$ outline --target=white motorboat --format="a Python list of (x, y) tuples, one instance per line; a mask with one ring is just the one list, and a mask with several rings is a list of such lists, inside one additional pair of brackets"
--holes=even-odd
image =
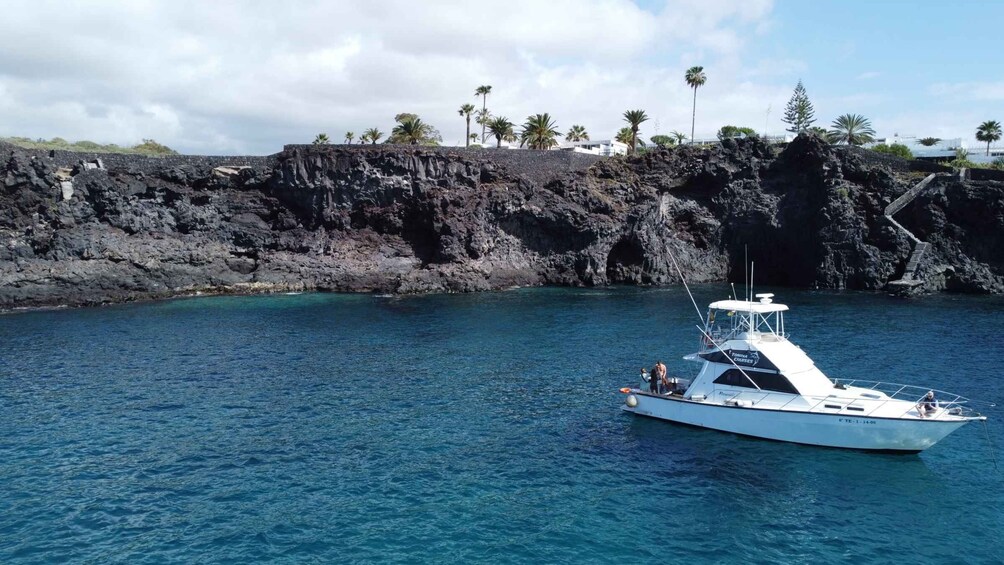
[(756, 294), (757, 300), (727, 300), (710, 303), (697, 352), (683, 358), (703, 365), (694, 379), (667, 378), (668, 390), (657, 390), (644, 380), (639, 387), (620, 389), (626, 396), (623, 409), (639, 415), (760, 438), (829, 447), (915, 453), (927, 449), (968, 422), (987, 419), (972, 409), (969, 400), (961, 396), (914, 386), (856, 380), (830, 380), (799, 347), (789, 341), (784, 322), (785, 305), (772, 302), (773, 294)]

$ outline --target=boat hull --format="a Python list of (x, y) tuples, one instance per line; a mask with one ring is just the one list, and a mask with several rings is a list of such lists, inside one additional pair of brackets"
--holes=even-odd
[(945, 420), (925, 420), (855, 416), (733, 406), (688, 400), (675, 396), (656, 396), (641, 392), (633, 392), (638, 404), (633, 407), (625, 405), (624, 410), (640, 415), (700, 427), (766, 439), (826, 447), (910, 453), (922, 452), (967, 423), (967, 419)]

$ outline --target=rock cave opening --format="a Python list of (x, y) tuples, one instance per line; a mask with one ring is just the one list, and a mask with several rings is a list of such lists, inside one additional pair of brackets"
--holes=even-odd
[(613, 246), (607, 257), (606, 274), (609, 283), (641, 283), (647, 280), (645, 269), (645, 251), (639, 242), (631, 237), (619, 241)]

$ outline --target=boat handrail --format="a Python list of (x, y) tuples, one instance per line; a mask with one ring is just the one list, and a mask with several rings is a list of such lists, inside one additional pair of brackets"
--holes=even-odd
[[(892, 401), (906, 403), (905, 410), (897, 415), (886, 415), (882, 417), (892, 417), (903, 418), (920, 405), (926, 392), (932, 389), (911, 385), (896, 385), (889, 383), (856, 380), (860, 383), (865, 382), (881, 386), (887, 385), (900, 387), (899, 392), (908, 389), (924, 390), (920, 397), (898, 398), (891, 394), (884, 398), (839, 397), (834, 395), (793, 395), (786, 393), (752, 390), (737, 392), (728, 399), (733, 400), (740, 397), (752, 400), (755, 406), (773, 396), (780, 397), (788, 400), (775, 409), (785, 410), (793, 401), (800, 399), (808, 401), (810, 405), (805, 411), (814, 412), (827, 402), (841, 402), (840, 414), (862, 417), (873, 416)], [(969, 406), (970, 399), (943, 391), (935, 390), (938, 412), (928, 418), (936, 420), (948, 415), (967, 418), (978, 418), (981, 414)], [(848, 406), (861, 407), (862, 411), (848, 410)]]

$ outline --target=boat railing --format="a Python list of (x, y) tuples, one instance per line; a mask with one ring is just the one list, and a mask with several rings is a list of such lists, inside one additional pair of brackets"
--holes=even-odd
[(706, 353), (715, 350), (719, 346), (724, 345), (727, 341), (735, 339), (747, 339), (751, 337), (759, 341), (780, 341), (786, 339), (787, 334), (782, 334), (771, 332), (761, 332), (759, 331), (749, 332), (744, 328), (712, 328), (706, 337), (703, 333), (700, 337), (699, 353)]
[(838, 388), (853, 387), (872, 390), (887, 395), (884, 401), (895, 400), (912, 402), (913, 406), (918, 406), (925, 402), (926, 395), (930, 392), (934, 393), (933, 403), (939, 408), (944, 410), (941, 414), (948, 413), (961, 416), (972, 417), (979, 416), (978, 412), (971, 408), (971, 402), (968, 398), (941, 390), (918, 386), (865, 380), (861, 379), (853, 379), (849, 380), (834, 380), (834, 386)]
[[(834, 407), (835, 413), (861, 417), (878, 416), (900, 418), (906, 417), (924, 403), (924, 398), (930, 389), (917, 386), (857, 380), (840, 382), (834, 385), (843, 388), (853, 386), (882, 392), (884, 396), (875, 395), (875, 398), (863, 397), (843, 397), (835, 395), (793, 395), (786, 393), (767, 391), (748, 391), (738, 392), (726, 401), (743, 399), (752, 401), (754, 405), (761, 405), (768, 400), (775, 400), (781, 405), (771, 407), (783, 410), (796, 400), (808, 401), (809, 406), (805, 411), (814, 412)], [(974, 418), (981, 415), (970, 406), (970, 399), (944, 391), (934, 390), (937, 409), (928, 419), (944, 419), (950, 417)], [(899, 409), (891, 412), (887, 407), (899, 405)]]

